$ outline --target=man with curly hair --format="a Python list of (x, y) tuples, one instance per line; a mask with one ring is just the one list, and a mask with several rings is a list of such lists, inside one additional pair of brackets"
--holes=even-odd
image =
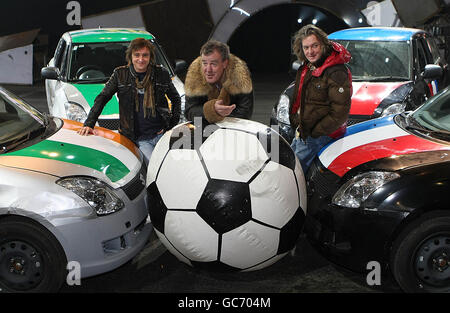
[(346, 124), (350, 108), (352, 91), (351, 74), (345, 64), (350, 61), (352, 55), (339, 43), (329, 41), (325, 32), (319, 28), (311, 24), (303, 27), (294, 35), (293, 50), (299, 61), (304, 63), (297, 71), (293, 97), (290, 102), (289, 116), (291, 125), (297, 132), (291, 146), (299, 159), (305, 175), (314, 158), (325, 145), (345, 132)]

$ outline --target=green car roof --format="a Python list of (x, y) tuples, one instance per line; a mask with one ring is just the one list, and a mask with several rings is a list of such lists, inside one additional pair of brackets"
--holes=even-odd
[(98, 29), (89, 29), (73, 31), (69, 32), (71, 38), (73, 43), (105, 42), (119, 42), (121, 41), (128, 42), (136, 38), (143, 37), (149, 39), (155, 39), (149, 32), (140, 29), (122, 28), (100, 28)]

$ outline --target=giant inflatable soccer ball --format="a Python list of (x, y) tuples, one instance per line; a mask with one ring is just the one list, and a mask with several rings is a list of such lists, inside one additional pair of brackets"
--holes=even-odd
[(167, 249), (181, 261), (192, 266), (219, 271), (228, 270), (254, 270), (264, 268), (280, 259), (295, 247), (305, 218), (306, 210), (306, 193), (304, 176), (299, 163), (288, 143), (277, 133), (263, 124), (247, 120), (232, 118), (227, 118), (220, 123), (208, 125), (181, 124), (166, 133), (160, 140), (155, 148), (149, 163), (147, 178), (150, 217), (157, 235)]

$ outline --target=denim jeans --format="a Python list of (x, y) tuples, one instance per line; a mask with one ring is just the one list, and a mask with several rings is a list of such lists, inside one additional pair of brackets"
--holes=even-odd
[(146, 164), (147, 167), (152, 153), (157, 143), (164, 133), (154, 136), (148, 136), (143, 135), (138, 138), (136, 142), (140, 150), (143, 154), (145, 164)]
[(305, 141), (301, 138), (295, 138), (292, 142), (291, 147), (294, 151), (300, 162), (305, 176), (312, 162), (317, 155), (323, 147), (333, 140), (333, 138), (326, 136), (322, 136), (317, 138), (307, 137)]

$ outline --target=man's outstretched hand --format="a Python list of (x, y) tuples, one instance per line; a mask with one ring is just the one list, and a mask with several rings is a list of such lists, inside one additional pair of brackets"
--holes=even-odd
[(231, 114), (231, 112), (235, 109), (236, 105), (235, 104), (231, 105), (224, 105), (222, 100), (217, 100), (214, 105), (214, 108), (217, 113), (218, 114), (223, 117), (225, 117)]

